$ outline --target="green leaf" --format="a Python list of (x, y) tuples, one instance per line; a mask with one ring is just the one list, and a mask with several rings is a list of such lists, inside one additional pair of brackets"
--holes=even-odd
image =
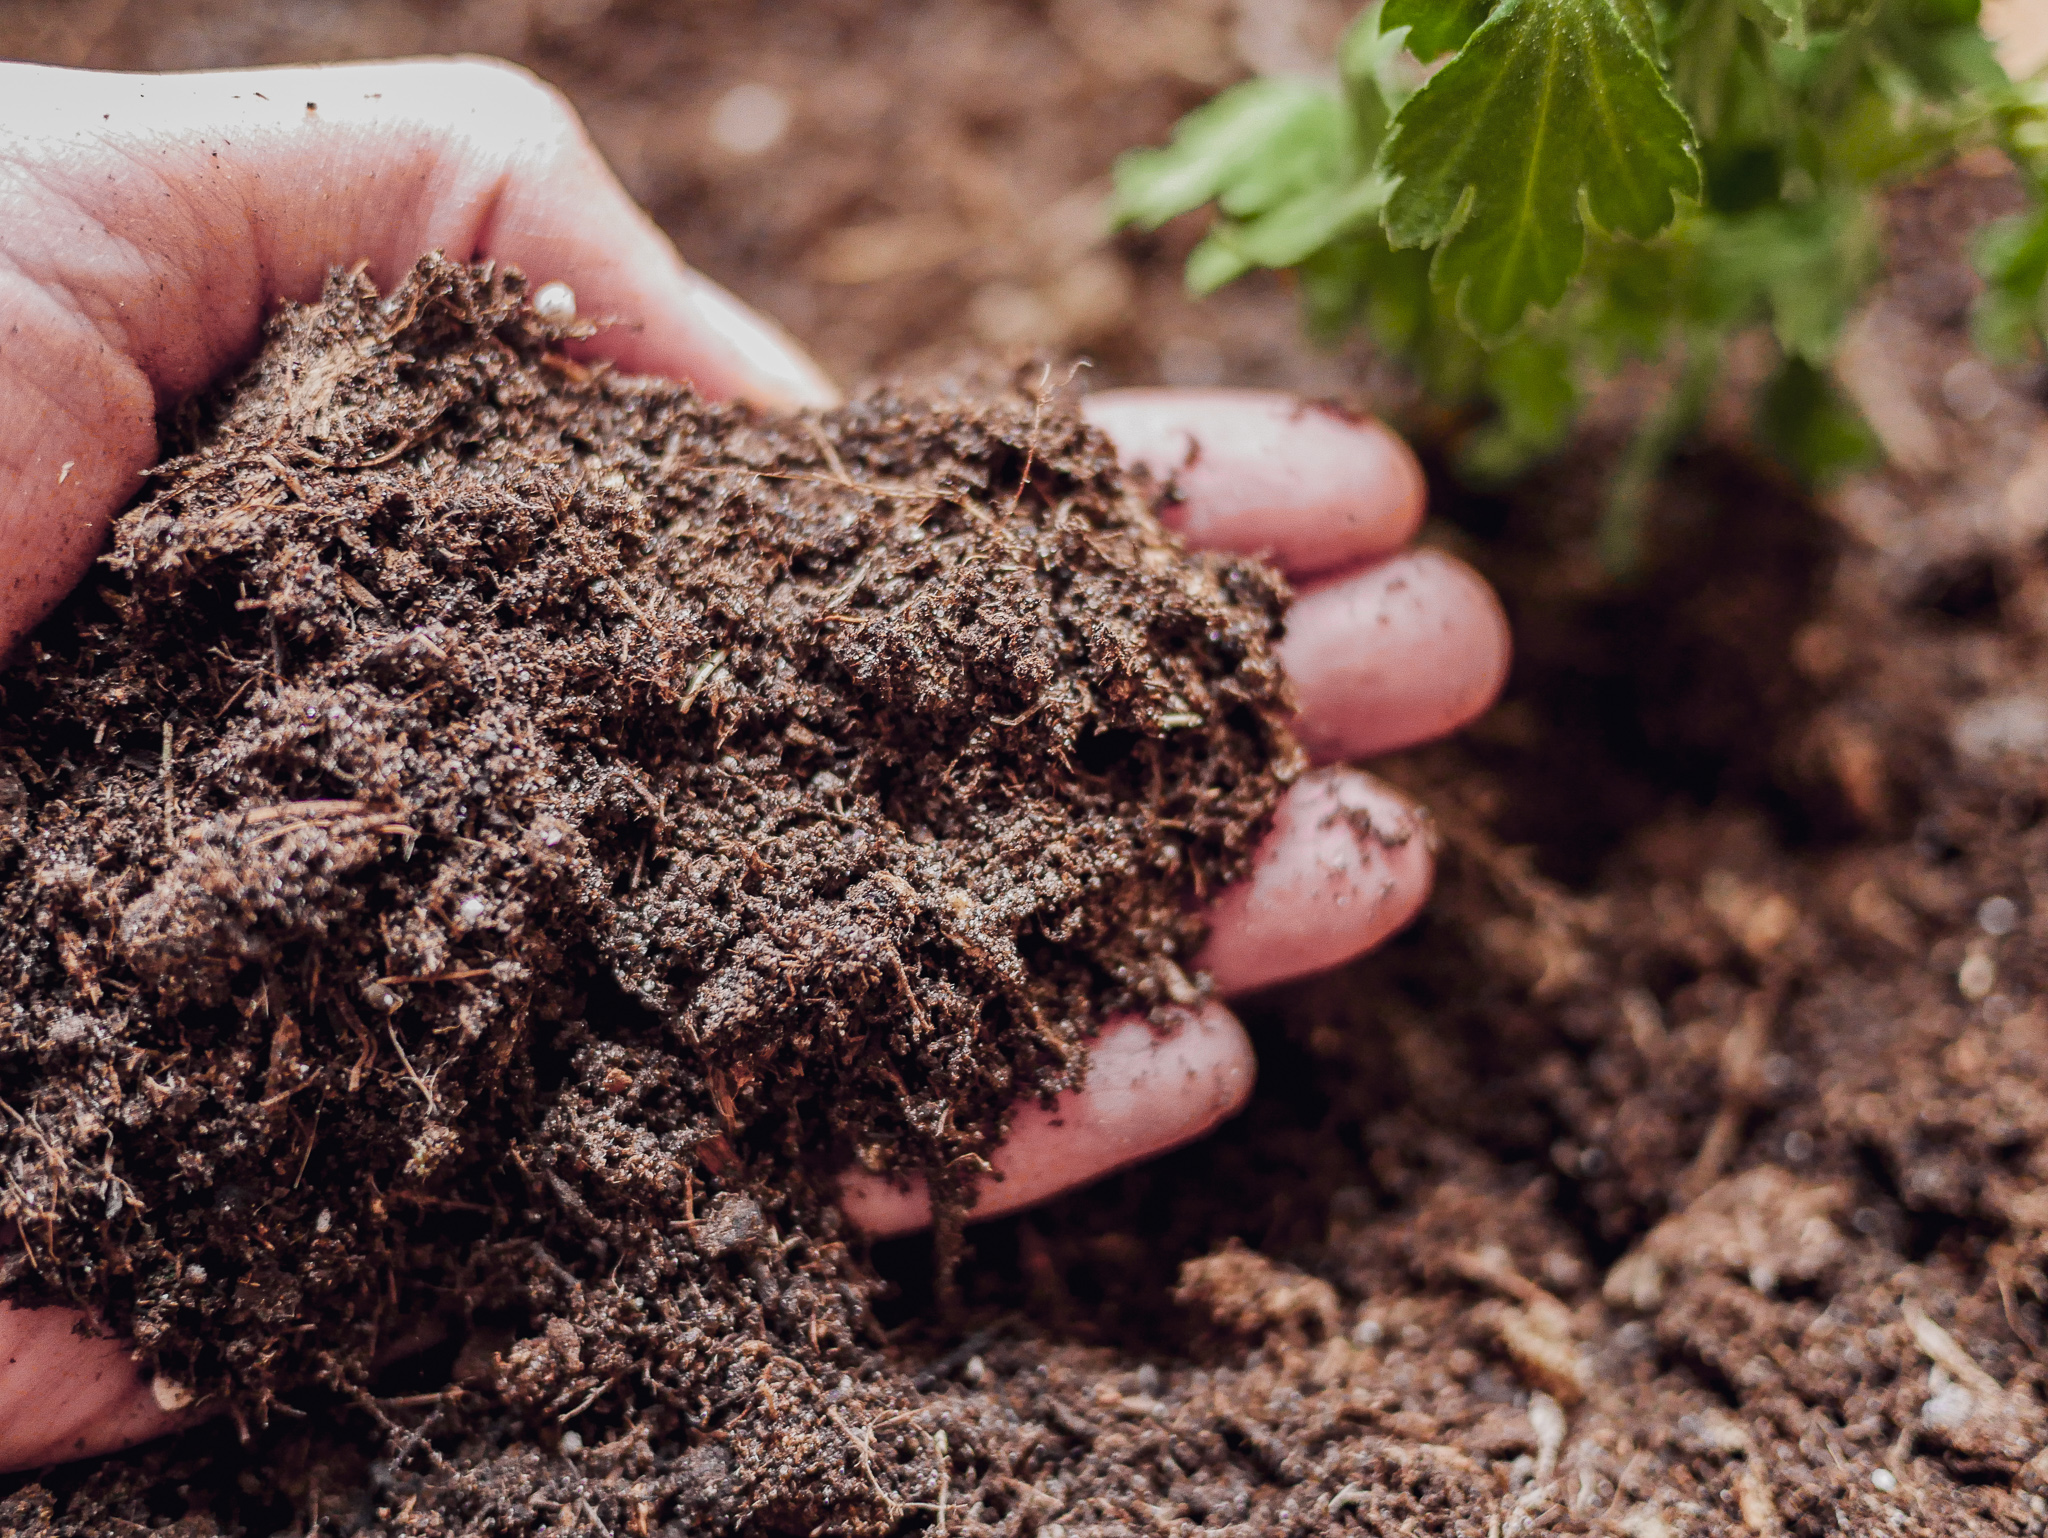
[(1669, 90), (1651, 49), (1654, 39), (1644, 0), (1503, 0), (1457, 55), (1405, 103), (1382, 153), (1382, 167), (1401, 180), (1386, 204), (1385, 228), (1396, 246), (1437, 245), (1432, 279), (1455, 294), (1458, 316), (1480, 334), (1499, 338), (1516, 329), (1531, 306), (1554, 306), (1583, 262), (1585, 239), (1581, 208), (1602, 228), (1648, 239), (1672, 222), (1678, 195), (1698, 196), (1701, 179), (1689, 121)]
[(1880, 458), (1879, 447), (1869, 427), (1840, 393), (1826, 373), (1803, 358), (1788, 357), (1757, 403), (1756, 431), (1760, 439), (1809, 485), (1824, 486), (1846, 473), (1875, 464)]
[(1752, 0), (1754, 7), (1770, 19), (1772, 33), (1790, 47), (1805, 50), (1815, 32), (1837, 30), (1859, 20), (1875, 8), (1877, 0)]
[(1112, 220), (1117, 226), (1136, 224), (1148, 229), (1213, 200), (1235, 198), (1247, 212), (1271, 203), (1276, 185), (1290, 192), (1289, 176), (1299, 177), (1304, 165), (1333, 156), (1341, 146), (1342, 110), (1328, 89), (1312, 82), (1288, 79), (1257, 79), (1237, 85), (1182, 119), (1169, 146), (1129, 151), (1116, 161)]
[(1385, 202), (1385, 183), (1374, 175), (1348, 186), (1314, 185), (1242, 222), (1220, 222), (1189, 260), (1188, 281), (1192, 292), (1207, 293), (1252, 267), (1293, 268), (1336, 238), (1373, 222)]
[(1875, 220), (1862, 198), (1844, 191), (1801, 204), (1775, 203), (1746, 214), (1714, 221), (1704, 233), (1703, 280), (1724, 323), (1740, 324), (1762, 308), (1786, 353), (1820, 365), (1831, 357), (1844, 324), (1881, 266), (1881, 253)]
[(2031, 213), (2001, 220), (1987, 228), (1978, 241), (1975, 259), (1986, 284), (1973, 318), (1973, 330), (1979, 346), (1994, 359), (2009, 363), (2031, 354), (2048, 328), (2048, 207)]
[(1494, 0), (1387, 0), (1380, 25), (1383, 34), (1405, 26), (1408, 30), (1406, 46), (1415, 57), (1426, 61), (1463, 47), (1475, 29), (1486, 20)]
[(1807, 22), (1808, 0), (1759, 0), (1760, 5), (1779, 23), (1779, 33), (1790, 46), (1802, 49), (1808, 44)]
[(1561, 339), (1523, 333), (1492, 352), (1486, 362), (1482, 380), (1498, 411), (1494, 420), (1471, 435), (1460, 451), (1459, 467), (1471, 480), (1500, 483), (1526, 470), (1530, 464), (1564, 445), (1579, 403), (1571, 347)]
[(1369, 5), (1346, 32), (1340, 44), (1338, 65), (1352, 112), (1355, 147), (1363, 162), (1373, 161), (1394, 116), (1419, 82), (1419, 68), (1404, 50), (1404, 30), (1385, 31), (1382, 24), (1383, 6)]

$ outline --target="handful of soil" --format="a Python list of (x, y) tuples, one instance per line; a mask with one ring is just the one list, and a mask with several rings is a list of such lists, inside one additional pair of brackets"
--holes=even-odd
[[(573, 363), (560, 347), (578, 328), (535, 316), (519, 275), (428, 259), (388, 298), (354, 274), (278, 320), (251, 370), (181, 425), (185, 448), (117, 526), (105, 577), (46, 623), (0, 691), (0, 1214), (20, 1235), (0, 1261), (6, 1297), (85, 1304), (136, 1339), (166, 1381), (250, 1415), (313, 1379), (348, 1393), (428, 1315), (497, 1322), (499, 1349), (464, 1353), (474, 1459), (571, 1414), (633, 1427), (654, 1468), (719, 1430), (778, 1360), (846, 1395), (889, 1392), (857, 1342), (860, 1277), (833, 1239), (835, 1170), (921, 1170), (957, 1214), (1016, 1102), (1077, 1083), (1090, 1031), (1115, 1010), (1171, 1012), (1197, 999), (1198, 903), (1237, 876), (1295, 760), (1274, 640), (1284, 592), (1258, 565), (1183, 553), (1084, 424), (1017, 393), (976, 401), (884, 395), (787, 421)], [(741, 1479), (749, 1431), (721, 1436), (717, 1515), (808, 1523), (874, 1499), (845, 1441)], [(838, 1401), (792, 1389), (782, 1428), (847, 1426)], [(685, 1479), (647, 1509), (682, 1509)]]

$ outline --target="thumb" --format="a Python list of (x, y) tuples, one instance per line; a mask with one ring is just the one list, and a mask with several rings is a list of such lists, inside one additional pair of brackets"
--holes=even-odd
[(683, 264), (672, 245), (624, 193), (561, 96), (527, 73), (492, 61), (451, 60), (160, 76), (99, 74), (0, 63), (0, 417), (17, 429), (0, 449), (0, 655), (76, 582), (100, 546), (107, 521), (157, 455), (156, 417), (253, 351), (267, 307), (278, 298), (313, 299), (330, 267), (361, 261), (387, 287), (426, 250), (517, 264), (537, 283), (567, 283), (583, 316), (609, 324), (584, 349), (634, 371), (687, 377), (712, 396), (742, 396), (776, 408), (830, 402), (831, 382), (781, 331)]

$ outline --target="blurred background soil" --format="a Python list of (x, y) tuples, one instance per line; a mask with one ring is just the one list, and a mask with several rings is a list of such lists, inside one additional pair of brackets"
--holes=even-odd
[[(1510, 498), (1439, 486), (1431, 532), (1502, 586), (1521, 650), (1505, 702), (1466, 738), (1378, 766), (1435, 808), (1445, 842), (1439, 893), (1426, 919), (1380, 955), (1251, 1010), (1264, 1075), (1252, 1111), (1210, 1142), (1031, 1215), (973, 1231), (965, 1331), (936, 1324), (921, 1243), (881, 1247), (892, 1347), (922, 1407), (871, 1445), (891, 1488), (922, 1489), (939, 1428), (992, 1453), (944, 1466), (951, 1506), (884, 1501), (886, 1525), (1014, 1534), (1241, 1532), (1737, 1534), (2041, 1532), (2048, 1518), (2048, 758), (2048, 415), (2039, 374), (1993, 372), (1969, 352), (1967, 233), (2012, 201), (2002, 166), (1972, 162), (1894, 200), (1891, 276), (1847, 349), (1844, 376), (1891, 460), (1816, 504), (1728, 441), (1688, 452), (1660, 493), (1654, 574), (1626, 591), (1598, 579), (1589, 535), (1621, 407)], [(625, 180), (695, 263), (783, 321), (844, 380), (1025, 348), (1090, 357), (1096, 383), (1280, 385), (1404, 415), (1402, 388), (1360, 351), (1317, 352), (1299, 340), (1285, 286), (1259, 277), (1197, 306), (1182, 294), (1178, 266), (1197, 229), (1108, 239), (1100, 218), (1110, 160), (1245, 72), (1318, 68), (1351, 8), (1318, 0), (703, 4), (87, 1), (63, 7), (0, 3), (0, 56), (162, 70), (471, 49), (521, 59), (568, 92)], [(218, 1431), (187, 1440), (188, 1476), (121, 1520), (197, 1533), (258, 1530), (235, 1499), (266, 1452)], [(102, 1472), (15, 1482), (6, 1521), (61, 1529)], [(343, 1527), (429, 1531), (375, 1482)], [(2040, 33), (2040, 8), (2009, 0), (2001, 24)]]

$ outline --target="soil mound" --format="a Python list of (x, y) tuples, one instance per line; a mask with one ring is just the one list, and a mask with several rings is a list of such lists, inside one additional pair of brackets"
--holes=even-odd
[[(428, 259), (389, 297), (353, 274), (279, 319), (253, 368), (183, 426), (189, 445), (118, 524), (105, 578), (46, 625), (0, 688), (0, 1169), (20, 1245), (0, 1265), (8, 1296), (87, 1303), (136, 1338), (161, 1374), (254, 1420), (305, 1383), (357, 1395), (372, 1363), (451, 1324), (475, 1342), (485, 1316), (517, 1334), (462, 1361), (470, 1416), (596, 1439), (714, 1433), (726, 1468), (757, 1456), (760, 1499), (671, 1459), (670, 1475), (737, 1520), (853, 1520), (877, 1498), (856, 1457), (791, 1454), (804, 1425), (847, 1441), (861, 1297), (826, 1206), (837, 1169), (922, 1170), (957, 1208), (1016, 1101), (1076, 1083), (1090, 1032), (1111, 1011), (1173, 1012), (1197, 999), (1198, 898), (1237, 876), (1294, 760), (1273, 640), (1284, 593), (1256, 564), (1184, 554), (1078, 418), (1017, 393), (978, 401), (876, 395), (829, 414), (782, 421), (574, 363), (515, 275)], [(763, 1419), (757, 1444), (719, 1426), (756, 1394), (802, 1402)]]

